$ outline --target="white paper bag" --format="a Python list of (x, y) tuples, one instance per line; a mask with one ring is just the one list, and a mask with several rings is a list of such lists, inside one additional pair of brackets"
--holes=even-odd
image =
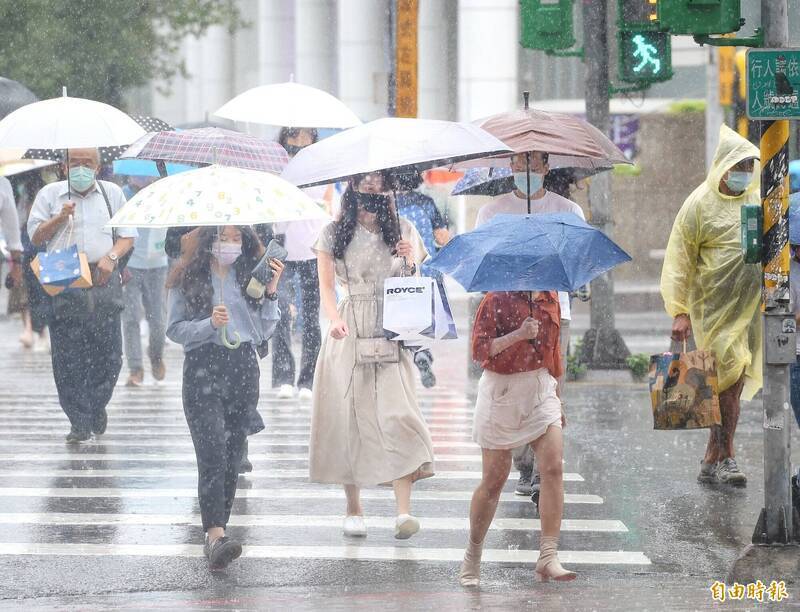
[(411, 276), (413, 277), (391, 277), (384, 280), (383, 301), (383, 326), (386, 337), (393, 340), (399, 340), (410, 334), (414, 335), (432, 331), (434, 327), (435, 308), (434, 287), (434, 282), (432, 278)]

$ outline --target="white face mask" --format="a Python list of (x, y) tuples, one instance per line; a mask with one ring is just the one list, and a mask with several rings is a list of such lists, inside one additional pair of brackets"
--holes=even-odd
[(216, 241), (212, 245), (212, 254), (217, 260), (220, 265), (229, 266), (233, 264), (242, 254), (242, 246), (241, 244)]
[[(515, 172), (513, 176), (516, 189), (527, 195), (527, 188), (528, 181), (526, 172)], [(530, 174), (530, 194), (533, 194), (537, 192), (542, 188), (543, 184), (544, 175), (532, 172)]]

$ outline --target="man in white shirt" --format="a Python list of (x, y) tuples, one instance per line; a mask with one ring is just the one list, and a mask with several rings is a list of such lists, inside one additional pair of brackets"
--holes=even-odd
[(4, 177), (0, 177), (0, 231), (5, 239), (12, 260), (11, 275), (14, 284), (18, 285), (22, 279), (22, 248), (20, 226), (12, 187), (9, 181)]
[(123, 306), (119, 261), (130, 251), (137, 233), (135, 229), (120, 229), (117, 233), (107, 227), (110, 217), (124, 205), (125, 199), (121, 189), (113, 183), (96, 181), (96, 175), (100, 165), (99, 154), (96, 149), (71, 149), (68, 158), (69, 180), (52, 183), (39, 190), (31, 210), (27, 227), (33, 246), (60, 245), (63, 239), (77, 246), (79, 252), (85, 253), (92, 270), (93, 288), (64, 291), (52, 298), (52, 313), (50, 322), (52, 366), (61, 406), (72, 425), (66, 441), (76, 443), (88, 440), (92, 433), (101, 434), (105, 432), (107, 421), (106, 407), (112, 396), (122, 365), (122, 345), (120, 316)]
[[(544, 177), (549, 171), (549, 155), (545, 152), (535, 151), (530, 154), (530, 214), (561, 213), (572, 213), (585, 220), (583, 210), (574, 202), (544, 188)], [(515, 188), (512, 192), (497, 197), (480, 209), (476, 221), (476, 227), (486, 223), (499, 214), (528, 214), (528, 200), (526, 193), (528, 186), (528, 178), (526, 170), (526, 155), (518, 154), (511, 157), (511, 169), (514, 174)], [(520, 478), (515, 492), (520, 495), (531, 495), (533, 488), (533, 455), (529, 445), (515, 449), (514, 458), (515, 467), (520, 471)], [(566, 353), (569, 342), (569, 329), (571, 317), (570, 297), (568, 292), (558, 291), (561, 314), (560, 328), (562, 361), (566, 373)], [(563, 374), (557, 383), (563, 393), (565, 378)]]

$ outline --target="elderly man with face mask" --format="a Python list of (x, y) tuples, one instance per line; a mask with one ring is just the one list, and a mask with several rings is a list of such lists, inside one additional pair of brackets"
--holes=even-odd
[(689, 195), (676, 217), (667, 246), (661, 280), (661, 291), (667, 312), (673, 319), (672, 338), (679, 346), (693, 336), (698, 349), (712, 351), (716, 356), (722, 426), (713, 426), (698, 477), (699, 482), (745, 486), (746, 478), (734, 458), (733, 438), (739, 418), (740, 396), (750, 400), (762, 385), (761, 327), (759, 318), (761, 298), (761, 266), (744, 262), (740, 244), (740, 209), (743, 204), (759, 204), (760, 198), (759, 149), (723, 124), (720, 131), (720, 139), (712, 166), (705, 181)]
[(39, 190), (31, 210), (27, 227), (33, 246), (59, 245), (64, 238), (75, 244), (80, 252), (85, 253), (91, 267), (93, 288), (63, 292), (53, 298), (50, 324), (53, 371), (61, 406), (72, 425), (66, 439), (71, 443), (78, 443), (105, 432), (107, 421), (106, 407), (111, 398), (122, 364), (122, 348), (120, 314), (123, 308), (123, 302), (119, 263), (133, 246), (136, 230), (122, 229), (116, 232), (106, 226), (110, 219), (125, 203), (123, 192), (116, 184), (95, 179), (100, 166), (98, 150), (94, 149), (73, 149), (68, 152), (67, 169), (69, 180), (52, 183)]

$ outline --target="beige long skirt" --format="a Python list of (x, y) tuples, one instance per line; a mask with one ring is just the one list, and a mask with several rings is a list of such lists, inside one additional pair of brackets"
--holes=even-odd
[[(434, 472), (433, 444), (425, 421), (417, 402), (415, 385), (417, 374), (412, 355), (408, 350), (400, 350), (400, 362), (371, 365), (355, 365), (355, 333), (341, 340), (333, 339), (326, 331), (317, 363), (314, 382), (310, 447), (310, 478), (312, 482), (372, 486), (385, 483), (410, 475), (415, 480), (432, 476)], [(380, 305), (374, 300), (348, 297), (338, 306), (351, 331), (374, 329)]]
[(509, 450), (529, 443), (541, 437), (552, 424), (561, 428), (561, 403), (556, 393), (557, 381), (543, 368), (538, 370), (507, 375), (485, 370), (479, 382), (473, 427), (473, 440), (485, 449)]

